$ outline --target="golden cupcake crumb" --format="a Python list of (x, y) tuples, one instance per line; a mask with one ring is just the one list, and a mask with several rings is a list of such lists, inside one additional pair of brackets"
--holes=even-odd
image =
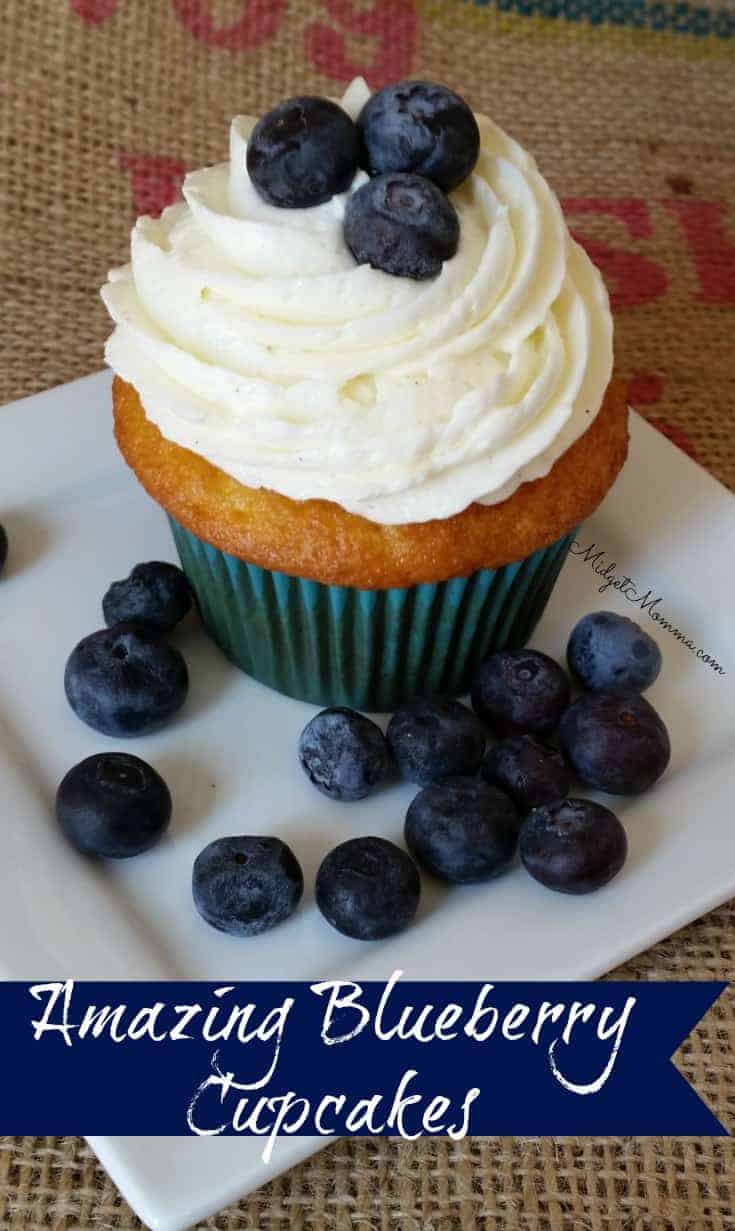
[(625, 462), (628, 445), (627, 406), (624, 382), (613, 380), (608, 387), (602, 407), (589, 428), (556, 463), (546, 478), (523, 484), (507, 501), (491, 506), (475, 504), (451, 518), (405, 525), (382, 525), (348, 512), (335, 503), (322, 500), (295, 501), (268, 489), (246, 487), (203, 458), (165, 438), (147, 418), (135, 387), (115, 376), (113, 387), (115, 433), (121, 452), (150, 496), (186, 529), (222, 551), (260, 567), (328, 584), (370, 589), (393, 588), (469, 575), (480, 568), (495, 568), (519, 560), (551, 544), (588, 517), (600, 503)]

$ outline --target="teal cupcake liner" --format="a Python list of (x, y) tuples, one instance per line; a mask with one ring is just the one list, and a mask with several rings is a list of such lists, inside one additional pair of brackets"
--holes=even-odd
[(416, 695), (459, 695), (466, 691), (474, 668), (489, 652), (506, 647), (520, 647), (527, 642), (542, 614), (576, 533), (571, 532), (550, 546), (522, 560), (494, 570), (480, 570), (465, 578), (376, 591), (327, 585), (260, 568), (219, 551), (169, 519), (182, 567), (195, 593), (206, 629), (224, 652), (242, 671), (283, 694), (319, 705), (346, 705), (369, 711), (388, 711)]

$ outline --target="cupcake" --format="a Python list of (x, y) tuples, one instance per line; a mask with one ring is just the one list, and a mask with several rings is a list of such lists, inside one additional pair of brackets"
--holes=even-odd
[(612, 323), (603, 279), (567, 230), (558, 202), (529, 153), (445, 87), (409, 81), (371, 95), (358, 79), (338, 105), (325, 99), (290, 99), (257, 122), (241, 115), (231, 125), (230, 160), (187, 175), (181, 202), (133, 227), (131, 264), (111, 272), (102, 294), (115, 326), (105, 352), (112, 369), (115, 430), (120, 449), (149, 495), (167, 512), (179, 555), (211, 636), (242, 670), (283, 693), (316, 703), (389, 710), (417, 693), (462, 693), (475, 666), (492, 650), (526, 643), (544, 608), (579, 525), (601, 503), (628, 451), (625, 390), (612, 378)]

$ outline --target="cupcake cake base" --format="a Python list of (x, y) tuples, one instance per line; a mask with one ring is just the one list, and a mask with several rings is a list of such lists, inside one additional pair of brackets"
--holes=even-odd
[(214, 640), (238, 667), (264, 684), (297, 699), (322, 705), (340, 704), (371, 711), (391, 710), (416, 695), (459, 694), (466, 692), (473, 669), (490, 651), (525, 645), (542, 614), (573, 539), (574, 531), (518, 562), (495, 569), (482, 569), (465, 578), (381, 590), (324, 584), (257, 567), (225, 553), (196, 537), (168, 516), (181, 563), (197, 597), (203, 621)]
[(117, 377), (114, 383), (115, 431), (121, 450), (147, 491), (168, 514), (182, 566), (195, 592), (206, 628), (228, 657), (249, 675), (285, 694), (320, 705), (344, 704), (367, 710), (388, 710), (418, 694), (462, 694), (476, 665), (492, 650), (525, 645), (541, 616), (577, 528), (598, 505), (623, 464), (627, 449), (627, 411), (623, 386), (614, 380), (591, 427), (562, 455), (545, 478), (523, 484), (508, 500), (494, 506), (473, 505), (453, 518), (424, 524), (387, 526), (369, 522), (325, 501), (295, 502), (268, 490), (246, 488), (203, 458), (165, 438), (146, 415), (136, 389)]

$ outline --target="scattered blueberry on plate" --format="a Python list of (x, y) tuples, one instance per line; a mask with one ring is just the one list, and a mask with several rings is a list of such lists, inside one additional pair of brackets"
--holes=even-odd
[(531, 876), (547, 887), (567, 894), (583, 894), (599, 889), (610, 881), (622, 868), (627, 854), (627, 838), (622, 824), (612, 811), (596, 802), (584, 799), (566, 799), (534, 809), (522, 825), (520, 835), (520, 853), (522, 862)]
[(374, 93), (362, 109), (357, 122), (362, 144), (361, 161), (371, 176), (394, 171), (414, 172), (426, 177), (447, 192), (457, 187), (470, 174), (478, 158), (480, 143), (478, 124), (470, 108), (462, 98), (443, 85), (424, 81), (403, 81), (385, 87)]
[(372, 178), (349, 197), (344, 218), (344, 238), (358, 264), (365, 263), (392, 275), (423, 279), (439, 274), (443, 263), (456, 253), (459, 240), (459, 221), (453, 205), (435, 184), (421, 176), (407, 173), (390, 172)]
[(420, 878), (415, 865), (409, 855), (393, 843), (380, 837), (361, 837), (346, 841), (332, 850), (321, 863), (316, 878), (316, 901), (321, 913), (334, 928), (349, 937), (362, 940), (383, 939), (400, 931), (410, 923), (417, 911), (420, 895)]
[(167, 562), (154, 561), (135, 565), (127, 578), (112, 583), (103, 598), (103, 613), (106, 624), (110, 626), (123, 622), (147, 623), (162, 631), (169, 632), (188, 614), (192, 605), (191, 588), (182, 570), (176, 566)]
[(385, 736), (376, 724), (360, 713), (345, 707), (331, 707), (317, 714), (302, 731), (299, 741), (298, 752), (300, 763), (311, 783), (331, 799), (342, 801), (355, 801), (367, 797), (389, 776), (392, 766), (391, 756)]
[(8, 551), (8, 542), (7, 533), (3, 525), (0, 523), (0, 573), (1, 573), (6, 562)]
[(646, 699), (635, 694), (586, 693), (572, 704), (562, 720), (559, 733), (561, 744), (579, 779), (586, 786), (612, 794), (629, 795), (640, 794), (654, 784), (662, 775), (670, 760), (670, 741), (664, 721)]
[(488, 782), (495, 785), (512, 799), (523, 817), (534, 807), (556, 801), (568, 795), (571, 784), (571, 775), (565, 759), (559, 750), (543, 743), (533, 736), (525, 734), (501, 740), (487, 751), (481, 767), (481, 775)]
[(149, 733), (162, 727), (183, 706), (188, 690), (188, 672), (182, 654), (148, 626), (123, 623), (94, 632), (80, 641), (67, 660), (64, 683), (67, 698), (77, 717), (94, 729), (109, 736), (132, 737)]
[(113, 859), (128, 858), (150, 849), (166, 830), (171, 816), (172, 802), (168, 787), (157, 771), (140, 758), (121, 752), (105, 752), (88, 757), (69, 770), (59, 786), (56, 797), (56, 815), (63, 832), (78, 850), (85, 854)]
[(511, 800), (497, 788), (477, 778), (457, 778), (425, 788), (414, 798), (407, 812), (404, 834), (408, 848), (419, 862), (440, 879), (456, 883), (469, 883), (487, 880), (495, 876), (509, 864), (516, 851), (519, 826), (518, 814)]
[(567, 659), (570, 670), (584, 688), (593, 691), (622, 692), (643, 692), (653, 684), (661, 670), (662, 656), (657, 642), (633, 620), (613, 612), (599, 611), (587, 615), (577, 623), (568, 642)]
[(270, 929), (291, 915), (302, 897), (304, 881), (301, 868), (291, 849), (277, 837), (239, 836), (221, 838), (210, 843), (196, 858), (192, 876), (192, 893), (197, 910), (207, 923), (218, 930), (237, 936), (253, 936)]
[(472, 774), (479, 768), (483, 755), (486, 741), (484, 728), (475, 714), (459, 701), (437, 699), (433, 700), (417, 699), (393, 713), (387, 731), (387, 739), (402, 777), (423, 787), (451, 776)]
[(359, 137), (355, 123), (340, 106), (325, 97), (299, 96), (285, 100), (257, 121), (248, 141), (246, 159), (249, 176), (259, 194), (272, 205), (283, 208), (307, 208), (321, 204), (349, 187), (358, 165)]
[(568, 679), (562, 668), (546, 654), (532, 649), (500, 650), (490, 656), (477, 668), (472, 685), (471, 698), (474, 711), (500, 736), (528, 733), (544, 737), (554, 733), (570, 701), (570, 688)]

